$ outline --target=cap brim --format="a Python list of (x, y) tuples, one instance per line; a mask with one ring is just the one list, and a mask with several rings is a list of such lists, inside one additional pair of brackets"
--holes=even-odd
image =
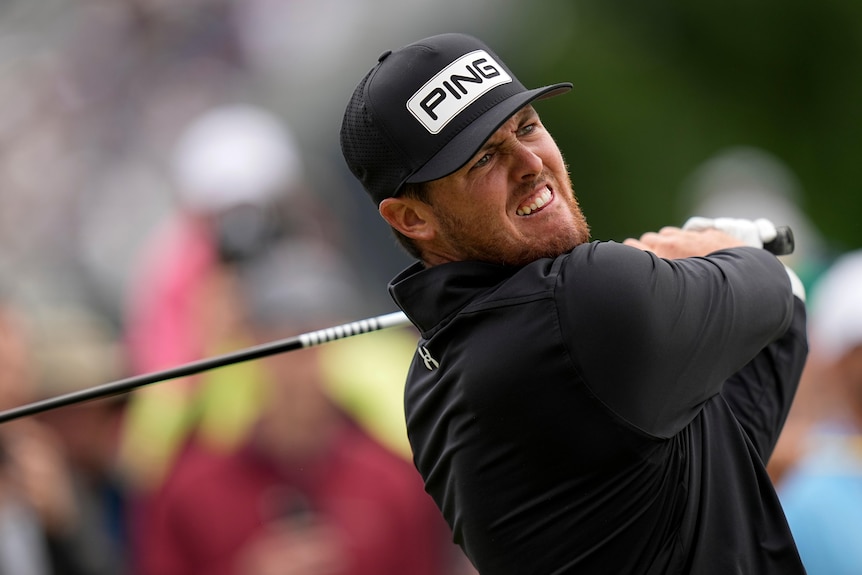
[(521, 109), (534, 101), (549, 98), (570, 91), (573, 86), (570, 82), (556, 84), (521, 92), (503, 101), (466, 127), (451, 140), (424, 165), (406, 179), (404, 183), (419, 183), (438, 179), (450, 175), (465, 165), (500, 126)]

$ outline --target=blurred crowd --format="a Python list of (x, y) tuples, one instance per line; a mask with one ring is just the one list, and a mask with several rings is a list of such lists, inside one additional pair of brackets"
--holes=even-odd
[(389, 311), (384, 282), (406, 262), (381, 227), (364, 225), (377, 214), (357, 190), (340, 156), (337, 134), (344, 105), (356, 82), (383, 47), (395, 47), (419, 34), (454, 27), (476, 30), (501, 28), (506, 0), (498, 2), (492, 19), (485, 12), (491, 1), (413, 0), (122, 0), (5, 0), (0, 8), (0, 273), (16, 276), (15, 287), (36, 299), (77, 299), (98, 307), (118, 326), (122, 321), (123, 296), (131, 279), (136, 252), (155, 226), (177, 207), (176, 183), (172, 169), (174, 145), (185, 125), (212, 107), (243, 103), (264, 108), (286, 121), (303, 154), (301, 169), (310, 190), (331, 220), (327, 236), (352, 258), (365, 260), (357, 273), (372, 313)]
[[(337, 150), (338, 109), (369, 62), (356, 59), (377, 33), (391, 38), (392, 48), (439, 25), (443, 6), (463, 26), (495, 26), (482, 14), (485, 2), (364, 0), (83, 0), (76, 2), (16, 0), (0, 5), (0, 410), (391, 310), (384, 283), (407, 262), (343, 168)], [(417, 335), (400, 328), (224, 368), (0, 424), (0, 572), (21, 575), (287, 575), (465, 575), (475, 572), (456, 548), (412, 465), (403, 427), (401, 389)], [(800, 394), (771, 467), (812, 575), (862, 572), (862, 525), (856, 519), (862, 507), (862, 262), (858, 253), (831, 260), (798, 204), (791, 175), (763, 150), (730, 149), (697, 170), (682, 196), (691, 215), (771, 218), (793, 226), (801, 250), (787, 260), (809, 287), (813, 353)], [(386, 25), (409, 12), (413, 23), (393, 31)]]
[[(121, 395), (53, 410), (0, 424), (0, 572), (22, 574), (251, 575), (284, 574), (381, 575), (385, 574), (456, 575), (473, 571), (456, 545), (411, 464), (400, 406), (401, 390), (417, 334), (400, 329), (240, 363)], [(0, 407), (7, 409), (133, 375), (160, 371), (188, 362), (358, 319), (365, 301), (352, 266), (333, 240), (324, 208), (304, 184), (300, 151), (281, 118), (258, 106), (233, 104), (208, 108), (182, 129), (173, 147), (171, 173), (177, 189), (177, 207), (152, 229), (131, 263), (131, 279), (122, 298), (121, 330), (103, 313), (76, 300), (20, 298), (12, 288), (0, 295)]]
[(809, 301), (810, 327), (810, 353), (798, 394), (778, 446), (778, 457), (771, 463), (772, 474), (803, 559), (810, 575), (848, 575), (862, 571), (862, 524), (859, 519), (862, 508), (862, 249), (840, 255), (818, 279)]
[[(443, 7), (463, 25), (478, 19), (483, 2), (459, 7), (457, 2), (209, 0), (83, 0), (76, 2), (14, 0), (0, 3), (0, 361), (0, 410), (392, 310), (384, 284), (407, 259), (378, 225), (366, 231), (359, 205), (373, 212), (349, 178), (338, 151), (336, 113), (371, 60), (358, 46), (375, 46), (385, 36), (396, 46), (416, 34), (421, 26), (445, 26)], [(366, 574), (460, 575), (473, 572), (448, 532), (411, 463), (401, 413), (401, 390), (416, 338), (411, 330), (395, 329), (169, 381), (117, 396), (50, 411), (0, 424), (0, 572), (21, 575)], [(390, 30), (390, 20), (409, 13), (416, 23)]]

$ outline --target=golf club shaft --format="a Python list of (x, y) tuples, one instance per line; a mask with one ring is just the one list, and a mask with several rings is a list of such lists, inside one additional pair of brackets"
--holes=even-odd
[[(192, 362), (157, 372), (135, 376), (27, 404), (0, 412), (0, 423), (61, 407), (92, 400), (105, 398), (128, 392), (145, 385), (196, 374), (209, 370), (276, 354), (310, 347), (349, 337), (392, 327), (409, 325), (410, 321), (404, 313), (399, 311), (303, 334), (296, 336)], [(764, 245), (765, 249), (776, 255), (787, 255), (794, 251), (794, 239), (790, 227), (782, 226), (777, 229), (777, 237)]]
[(34, 402), (0, 412), (0, 423), (70, 405), (121, 394), (149, 384), (192, 375), (213, 369), (289, 351), (307, 348), (353, 336), (393, 327), (410, 325), (410, 321), (404, 313), (399, 311), (311, 332), (188, 363), (161, 371), (131, 377)]

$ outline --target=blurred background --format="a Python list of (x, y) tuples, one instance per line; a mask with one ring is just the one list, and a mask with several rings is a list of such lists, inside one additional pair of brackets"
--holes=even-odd
[[(409, 262), (344, 164), (338, 142), (341, 115), (354, 87), (382, 52), (439, 32), (475, 33), (490, 45), (528, 86), (571, 80), (574, 92), (539, 104), (539, 111), (562, 148), (595, 239), (622, 240), (665, 225), (681, 225), (689, 215), (762, 217), (793, 226), (798, 252), (786, 259), (811, 290), (836, 257), (862, 247), (862, 105), (862, 3), (851, 0), (762, 1), (470, 0), (0, 0), (0, 305), (12, 314), (6, 365), (27, 366), (29, 388), (2, 391), (3, 407), (199, 358), (256, 342), (263, 318), (279, 317), (282, 335), (393, 311), (385, 284)], [(118, 564), (137, 568), (122, 501), (149, 509), (188, 439), (198, 433), (225, 451), (242, 444), (260, 408), (257, 391), (237, 395), (231, 380), (257, 381), (260, 377), (248, 371), (159, 386), (104, 408), (88, 439), (81, 421), (96, 422), (92, 414), (45, 419), (65, 439), (69, 469), (83, 471), (72, 455), (98, 444), (83, 470), (100, 478), (99, 496), (112, 514), (104, 537), (121, 541)], [(402, 458), (408, 457), (400, 423), (399, 387), (414, 347), (411, 332), (399, 340), (364, 340), (330, 348), (321, 360), (319, 377), (328, 395), (378, 441)], [(287, 278), (259, 277), (275, 246), (285, 247)], [(465, 573), (463, 564), (446, 560), (450, 573)], [(267, 337), (280, 335), (267, 324)]]
[(454, 30), (475, 33), (488, 41), (528, 86), (569, 79), (576, 87), (568, 96), (543, 103), (540, 109), (566, 155), (595, 239), (620, 239), (685, 219), (708, 188), (742, 187), (749, 196), (761, 192), (781, 195), (802, 212), (813, 243), (825, 254), (862, 246), (861, 210), (862, 78), (858, 64), (862, 50), (862, 5), (852, 0), (731, 2), (620, 2), (612, 0), (476, 0), (470, 1), (315, 0), (3, 0), (0, 9), (0, 273), (30, 295), (85, 299), (119, 322), (122, 297), (142, 241), (178, 202), (172, 166), (175, 142), (185, 124), (210, 107), (241, 102), (265, 107), (285, 122), (296, 142), (304, 182), (335, 222), (343, 249), (358, 266), (368, 301), (364, 316), (390, 310), (384, 284), (407, 262), (346, 170), (337, 143), (342, 111), (353, 87), (381, 52), (433, 33)]

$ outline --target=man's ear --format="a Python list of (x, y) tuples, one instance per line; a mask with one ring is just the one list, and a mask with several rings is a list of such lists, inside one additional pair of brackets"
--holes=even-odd
[(395, 197), (384, 199), (379, 206), (379, 212), (389, 225), (407, 237), (417, 240), (431, 240), (436, 232), (436, 221), (430, 206), (413, 198)]

